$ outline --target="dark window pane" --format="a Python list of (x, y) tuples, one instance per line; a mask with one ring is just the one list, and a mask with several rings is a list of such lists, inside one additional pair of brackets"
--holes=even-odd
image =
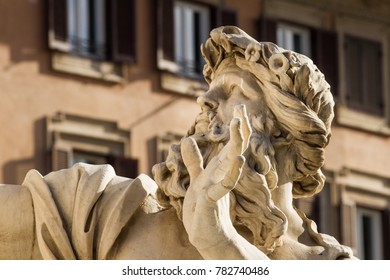
[(174, 28), (174, 0), (158, 0), (157, 7), (157, 15), (158, 45), (158, 49), (162, 50), (162, 59), (170, 61), (175, 61), (175, 43), (174, 33), (175, 35)]
[(293, 35), (293, 39), (294, 51), (299, 52), (297, 53), (302, 53), (302, 39), (300, 34), (298, 34), (294, 33)]
[(114, 156), (112, 155), (107, 157), (107, 162), (111, 165), (113, 166), (117, 175), (120, 176), (131, 178), (135, 178), (139, 175), (138, 170), (138, 161), (137, 159), (129, 158), (121, 156)]
[(371, 217), (367, 216), (363, 216), (362, 218), (363, 236), (364, 260), (372, 260), (373, 258), (373, 253), (372, 249), (373, 245), (372, 242), (373, 238), (372, 233), (373, 227)]

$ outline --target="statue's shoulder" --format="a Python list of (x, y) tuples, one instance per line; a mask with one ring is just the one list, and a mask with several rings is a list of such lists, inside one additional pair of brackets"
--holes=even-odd
[(155, 181), (146, 174), (141, 174), (133, 179), (126, 178), (118, 176), (115, 177), (107, 188), (105, 192), (105, 196), (109, 196), (113, 193), (123, 193), (122, 195), (127, 197), (126, 202), (127, 207), (131, 206), (134, 207), (141, 207), (144, 212), (149, 213), (154, 213), (159, 211), (163, 209), (158, 203), (156, 198), (158, 187)]
[[(45, 176), (41, 176), (38, 172), (33, 170), (28, 173), (23, 184), (31, 193), (34, 209), (38, 242), (43, 259), (104, 259), (109, 258), (109, 253), (122, 230), (127, 224), (135, 213), (141, 208), (146, 212), (159, 211), (158, 204), (154, 198), (157, 190), (157, 185), (149, 176), (142, 174), (133, 179), (117, 176), (113, 168), (109, 165), (92, 165), (79, 163), (70, 168), (52, 172)], [(46, 236), (39, 233), (44, 232), (44, 228), (55, 234), (51, 241), (46, 240)], [(98, 249), (94, 250), (89, 244), (98, 244)], [(54, 248), (51, 244), (55, 244)]]
[(36, 170), (29, 170), (22, 185), (29, 187), (30, 191), (42, 194), (43, 190), (48, 190), (56, 199), (56, 196), (68, 198), (73, 200), (73, 197), (81, 196), (82, 197), (90, 197), (93, 202), (97, 197), (102, 198), (103, 194), (108, 198), (112, 198), (118, 196), (127, 196), (131, 194), (135, 199), (143, 199), (150, 195), (154, 197), (158, 188), (156, 183), (149, 176), (142, 174), (135, 178), (129, 178), (117, 176), (113, 167), (107, 164), (101, 165), (95, 165), (83, 163), (77, 163), (70, 168), (55, 171), (43, 176)]

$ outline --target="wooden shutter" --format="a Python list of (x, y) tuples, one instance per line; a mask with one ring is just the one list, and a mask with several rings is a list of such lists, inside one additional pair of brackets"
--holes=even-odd
[(134, 63), (136, 59), (136, 21), (135, 4), (135, 0), (111, 0), (111, 15), (112, 51), (112, 58), (114, 61)]
[(135, 178), (139, 175), (138, 172), (138, 160), (126, 157), (117, 156), (111, 155), (112, 156), (108, 156), (107, 160), (108, 164), (112, 165), (117, 175), (120, 176), (131, 178)]
[(210, 31), (217, 27), (221, 26), (221, 15), (220, 11), (221, 11), (220, 7), (212, 5), (209, 6), (210, 16)]
[(54, 171), (62, 169), (69, 168), (71, 164), (73, 156), (73, 152), (71, 148), (67, 146), (64, 146), (56, 144), (52, 147), (51, 154), (51, 159), (52, 157), (51, 166), (51, 170)]
[(331, 87), (331, 91), (334, 96), (338, 97), (338, 79), (339, 75), (338, 66), (338, 37), (336, 32), (324, 30), (316, 29), (311, 29), (311, 39), (312, 59), (319, 69), (325, 76), (325, 78)]
[(161, 69), (170, 70), (175, 71), (175, 57), (174, 18), (174, 0), (157, 0), (157, 42), (158, 46), (157, 50), (158, 66)]
[(222, 26), (236, 26), (238, 25), (237, 20), (237, 14), (236, 10), (224, 7), (212, 5), (209, 6), (210, 16), (210, 31), (215, 28)]
[(363, 104), (363, 89), (361, 83), (360, 72), (362, 68), (362, 60), (360, 52), (361, 52), (359, 44), (354, 43), (347, 35), (344, 39), (345, 62), (346, 74), (346, 84), (347, 88), (346, 95), (346, 100), (348, 105), (354, 107), (359, 107), (359, 104)]
[(354, 108), (378, 115), (384, 116), (384, 105), (382, 67), (382, 48), (381, 43), (351, 36), (345, 36), (344, 43), (346, 72), (347, 92), (346, 96), (347, 104)]
[(266, 41), (276, 43), (277, 21), (276, 23), (276, 20), (270, 19), (263, 17), (260, 19), (259, 28), (259, 40), (261, 41), (268, 42)]
[(237, 14), (236, 10), (225, 8), (221, 8), (221, 12), (220, 10), (221, 16), (221, 21), (220, 25), (222, 26), (226, 26), (231, 25), (236, 26), (238, 23), (237, 18)]
[(383, 256), (385, 260), (390, 260), (390, 239), (389, 241), (390, 233), (390, 209), (386, 209), (382, 211), (383, 225)]
[(383, 116), (384, 114), (384, 101), (382, 81), (383, 80), (382, 73), (382, 55), (381, 44), (378, 42), (365, 41), (364, 44), (364, 54), (363, 75), (365, 78), (364, 88), (365, 98), (365, 102), (368, 107), (368, 111), (378, 115)]
[(48, 17), (49, 26), (48, 35), (49, 47), (53, 49), (57, 49), (63, 51), (69, 51), (71, 47), (68, 41), (67, 10), (67, 0), (49, 0), (48, 3), (49, 7), (48, 12), (49, 12)]

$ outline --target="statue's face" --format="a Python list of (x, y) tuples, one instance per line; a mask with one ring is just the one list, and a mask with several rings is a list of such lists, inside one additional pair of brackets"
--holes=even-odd
[(217, 75), (211, 83), (208, 91), (198, 98), (198, 103), (202, 109), (203, 115), (207, 115), (209, 127), (207, 129), (208, 131), (213, 130), (217, 133), (225, 133), (233, 117), (234, 106), (242, 104), (245, 105), (248, 116), (252, 116), (257, 115), (262, 112), (265, 105), (262, 92), (260, 88), (257, 84), (254, 77), (249, 72), (236, 68), (232, 68)]

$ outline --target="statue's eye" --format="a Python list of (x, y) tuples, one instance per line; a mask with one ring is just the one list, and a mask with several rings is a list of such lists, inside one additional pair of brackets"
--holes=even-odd
[(229, 96), (230, 96), (234, 94), (235, 95), (241, 93), (238, 91), (240, 91), (238, 87), (236, 86), (238, 85), (232, 85), (229, 90)]
[(230, 88), (229, 92), (230, 92), (229, 96), (233, 95), (236, 96), (241, 96), (247, 98), (248, 98), (244, 93), (242, 89), (238, 86), (236, 85), (232, 85)]

